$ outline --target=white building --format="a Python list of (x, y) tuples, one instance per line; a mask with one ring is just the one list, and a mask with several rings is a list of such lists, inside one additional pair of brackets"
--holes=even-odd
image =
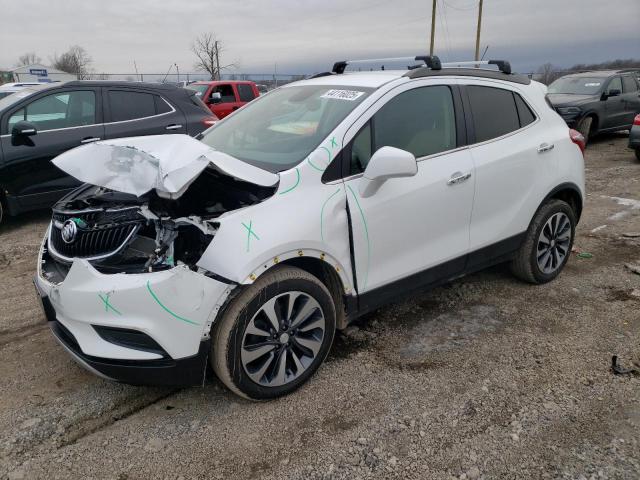
[(51, 67), (49, 67), (39, 64), (33, 64), (31, 65), (22, 66), (9, 70), (0, 70), (0, 83), (17, 82), (42, 82), (44, 83), (58, 81), (62, 81), (77, 80), (76, 76)]

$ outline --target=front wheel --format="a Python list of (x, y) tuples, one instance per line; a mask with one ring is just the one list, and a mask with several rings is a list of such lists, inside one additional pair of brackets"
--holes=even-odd
[(538, 284), (549, 282), (559, 275), (569, 258), (575, 234), (576, 216), (570, 205), (560, 199), (553, 199), (543, 205), (536, 214), (530, 225), (523, 242), (511, 264), (511, 269), (515, 276), (527, 282)]
[(212, 367), (219, 379), (233, 392), (250, 399), (264, 400), (278, 397), (292, 392), (308, 380), (319, 367), (329, 352), (335, 332), (336, 315), (334, 302), (325, 285), (312, 275), (303, 270), (286, 265), (267, 272), (233, 299), (218, 323), (214, 326), (212, 348)]

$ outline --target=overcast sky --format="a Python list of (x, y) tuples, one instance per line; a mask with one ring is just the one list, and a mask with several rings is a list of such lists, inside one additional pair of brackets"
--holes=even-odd
[[(307, 73), (328, 69), (335, 60), (421, 54), (428, 53), (432, 0), (187, 0), (63, 0), (0, 0), (0, 68), (12, 67), (20, 54), (34, 50), (46, 65), (55, 53), (61, 54), (72, 44), (82, 45), (93, 58), (93, 67), (97, 72), (132, 73), (134, 59), (140, 72), (149, 73), (166, 72), (171, 64), (178, 63), (181, 72), (194, 71), (194, 58), (190, 51), (191, 41), (202, 32), (214, 32), (226, 47), (223, 63), (237, 62), (242, 73), (273, 73), (275, 63), (279, 73)], [(484, 0), (481, 46), (489, 45), (488, 58), (507, 58), (520, 72), (527, 72), (546, 62), (561, 66), (620, 58), (640, 58), (640, 0)], [(439, 0), (435, 50), (443, 61), (473, 60), (478, 0)]]

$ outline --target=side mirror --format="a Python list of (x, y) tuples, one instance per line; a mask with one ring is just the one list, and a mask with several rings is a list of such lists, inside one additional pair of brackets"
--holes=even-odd
[(215, 92), (211, 94), (209, 101), (214, 104), (220, 103), (222, 101), (222, 97), (220, 92)]
[(603, 96), (605, 100), (606, 99), (610, 97), (613, 97), (621, 95), (621, 90), (619, 89), (612, 89), (607, 92), (605, 92)]
[(377, 150), (370, 159), (359, 184), (359, 192), (362, 197), (368, 197), (374, 194), (386, 180), (393, 178), (414, 176), (418, 172), (417, 162), (414, 155), (410, 152), (393, 147), (385, 146)]
[(12, 136), (32, 136), (37, 134), (37, 130), (36, 126), (32, 123), (27, 121), (19, 121), (13, 126), (12, 131)]

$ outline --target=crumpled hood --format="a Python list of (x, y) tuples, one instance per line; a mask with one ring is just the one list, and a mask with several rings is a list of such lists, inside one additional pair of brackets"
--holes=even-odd
[(552, 105), (557, 106), (577, 106), (598, 100), (600, 98), (596, 95), (588, 95), (566, 94), (553, 94), (549, 93), (547, 96)]
[(61, 170), (82, 181), (114, 190), (139, 196), (155, 189), (160, 197), (172, 199), (179, 198), (204, 169), (210, 166), (231, 177), (265, 187), (274, 186), (279, 180), (279, 176), (236, 159), (184, 134), (173, 134), (123, 138), (96, 142), (70, 150), (56, 157), (52, 162)]

